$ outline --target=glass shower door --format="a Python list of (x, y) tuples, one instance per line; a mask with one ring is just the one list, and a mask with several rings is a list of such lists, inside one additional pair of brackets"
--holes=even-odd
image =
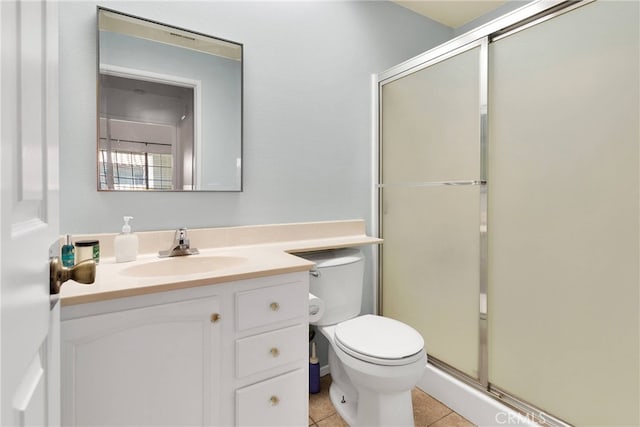
[[(640, 426), (640, 164), (640, 3), (636, 1), (564, 2), (538, 13), (536, 1), (525, 16), (510, 16), (410, 61), (383, 75), (380, 84), (380, 145), (379, 220), (381, 237), (380, 312), (414, 326), (423, 336), (430, 359), (450, 373), (462, 373), (465, 380), (522, 412), (524, 417), (547, 425)], [(475, 36), (476, 42), (458, 47)]]
[(481, 170), (480, 43), (475, 43), (449, 55), (446, 61), (436, 61), (419, 70), (391, 81), (381, 83), (380, 175), (381, 235), (386, 241), (381, 248), (382, 314), (402, 321), (416, 328), (424, 337), (428, 354), (474, 378), (478, 378), (479, 354), (480, 238)]
[(597, 1), (498, 40), (490, 45), (489, 208), (489, 377), (491, 384), (575, 425), (639, 425), (640, 379), (639, 335), (639, 222), (640, 65), (639, 2)]

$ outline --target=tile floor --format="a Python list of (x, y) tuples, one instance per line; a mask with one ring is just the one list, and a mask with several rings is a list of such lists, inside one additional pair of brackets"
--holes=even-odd
[[(416, 427), (470, 427), (474, 425), (438, 401), (422, 391), (416, 388), (412, 392), (414, 412), (414, 421)], [(310, 395), (309, 404), (309, 426), (318, 427), (349, 427), (336, 411), (330, 400), (328, 389), (331, 382), (331, 375), (321, 376), (321, 389), (320, 393)]]

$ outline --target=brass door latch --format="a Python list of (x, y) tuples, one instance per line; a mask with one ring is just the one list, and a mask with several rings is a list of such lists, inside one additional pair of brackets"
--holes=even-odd
[(96, 272), (96, 264), (94, 260), (85, 260), (69, 268), (63, 266), (60, 257), (50, 257), (50, 294), (52, 295), (59, 294), (61, 285), (68, 280), (73, 280), (79, 283), (88, 284), (94, 284)]

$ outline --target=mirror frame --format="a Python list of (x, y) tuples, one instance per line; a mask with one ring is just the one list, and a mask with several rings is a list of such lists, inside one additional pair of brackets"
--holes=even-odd
[[(96, 110), (97, 114), (96, 123), (96, 155), (95, 159), (96, 171), (96, 187), (98, 192), (114, 192), (157, 193), (180, 192), (190, 193), (223, 192), (244, 192), (244, 44), (238, 42), (172, 25), (113, 9), (101, 6), (97, 6), (96, 17)], [(171, 189), (167, 190), (159, 189), (143, 189), (139, 190), (129, 189), (100, 189), (100, 133), (101, 105), (100, 80), (101, 76), (100, 33), (100, 12), (102, 11), (118, 14), (118, 15), (185, 32), (239, 46), (240, 50), (240, 72), (239, 81), (240, 87), (239, 94), (240, 98), (239, 103), (239, 119), (240, 123), (239, 138), (239, 180), (237, 189), (223, 189), (219, 190), (209, 189), (193, 189), (189, 190), (181, 189)], [(196, 148), (194, 147), (193, 161), (195, 171), (195, 165), (197, 162), (195, 155)], [(194, 135), (198, 130), (194, 129)]]

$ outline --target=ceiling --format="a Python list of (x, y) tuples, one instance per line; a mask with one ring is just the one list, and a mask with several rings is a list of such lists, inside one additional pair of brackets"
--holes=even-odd
[(476, 18), (501, 6), (507, 2), (506, 0), (408, 0), (397, 0), (393, 2), (407, 8), (415, 12), (455, 29), (475, 19)]

